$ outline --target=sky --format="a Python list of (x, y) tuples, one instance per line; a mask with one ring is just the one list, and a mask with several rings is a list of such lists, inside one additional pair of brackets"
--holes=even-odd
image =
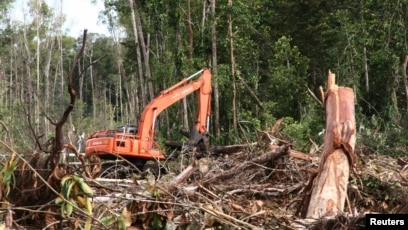
[[(98, 15), (100, 11), (104, 10), (104, 6), (102, 0), (98, 0), (96, 4), (92, 4), (90, 0), (45, 0), (50, 7), (54, 9), (55, 16), (61, 13), (61, 8), (63, 14), (66, 15), (66, 21), (63, 26), (63, 31), (67, 31), (67, 35), (74, 37), (82, 36), (84, 29), (88, 29), (88, 33), (97, 33), (104, 34), (109, 36), (109, 32), (106, 26), (99, 22), (98, 21)], [(17, 0), (14, 4), (14, 12), (13, 14), (16, 18), (16, 20), (23, 21), (23, 17), (24, 13), (28, 14), (28, 10), (27, 3), (30, 0)], [(61, 1), (62, 3), (62, 9), (61, 6)]]

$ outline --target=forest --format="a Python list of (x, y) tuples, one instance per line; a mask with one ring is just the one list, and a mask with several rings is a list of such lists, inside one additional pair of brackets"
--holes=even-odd
[[(17, 170), (21, 170), (15, 154), (22, 154), (27, 161), (39, 153), (49, 154), (57, 134), (56, 127), (61, 128), (63, 142), (76, 148), (79, 153), (84, 151), (84, 140), (97, 130), (112, 129), (124, 124), (137, 124), (145, 106), (161, 92), (201, 69), (208, 68), (212, 74), (212, 93), (209, 138), (211, 146), (232, 146), (263, 142), (264, 133), (273, 132), (276, 139), (289, 145), (293, 150), (318, 156), (324, 141), (325, 117), (323, 92), (326, 88), (328, 72), (335, 73), (337, 85), (352, 88), (355, 97), (356, 143), (355, 149), (360, 169), (370, 171), (367, 175), (355, 180), (369, 188), (370, 192), (364, 192), (365, 200), (357, 200), (355, 206), (365, 210), (376, 207), (377, 212), (406, 212), (407, 200), (376, 200), (384, 196), (379, 190), (400, 194), (408, 184), (403, 172), (395, 174), (401, 167), (405, 170), (408, 147), (408, 78), (407, 74), (408, 54), (408, 1), (348, 0), (339, 1), (327, 0), (273, 1), (249, 0), (168, 0), (103, 0), (106, 9), (99, 16), (99, 21), (109, 28), (110, 36), (89, 32), (86, 36), (70, 37), (63, 31), (64, 15), (55, 11), (43, 0), (26, 0), (29, 15), (21, 20), (12, 20), (11, 6), (16, 0), (2, 0), (0, 4), (0, 145), (2, 162), (0, 175), (2, 190), (0, 198), (4, 199), (18, 184)], [(186, 141), (181, 131), (193, 125), (197, 108), (197, 96), (192, 94), (164, 111), (157, 119), (156, 140), (169, 155), (174, 150), (166, 145), (166, 141)], [(248, 229), (262, 225), (269, 229), (287, 227), (289, 220), (281, 213), (275, 213), (273, 222), (233, 215), (233, 219), (213, 219), (197, 214), (210, 228), (217, 225)], [(176, 209), (169, 213), (170, 200), (159, 214), (138, 221), (145, 227), (133, 229), (173, 229), (162, 217), (177, 216)], [(277, 183), (307, 182), (307, 177), (293, 165), (286, 166), (284, 175), (267, 177)], [(260, 202), (267, 192), (264, 188), (253, 186), (256, 191), (246, 203), (257, 213), (266, 209), (265, 201)], [(60, 118), (72, 103), (69, 86), (75, 91), (75, 104), (63, 126), (58, 126)], [(287, 204), (299, 194), (300, 186), (284, 192), (288, 197), (278, 205)], [(198, 187), (214, 200), (221, 195), (203, 184)], [(31, 222), (23, 219), (28, 210), (20, 210), (20, 222), (14, 222), (13, 226), (23, 226)], [(120, 212), (116, 217), (118, 229), (122, 229), (127, 212)], [(73, 217), (72, 224), (89, 227), (89, 218), (81, 222)], [(237, 212), (248, 213), (241, 210), (246, 206), (233, 200)], [(94, 221), (110, 230), (111, 222)], [(265, 164), (264, 174), (269, 174), (272, 166)], [(280, 191), (267, 190), (276, 197), (281, 197)], [(212, 177), (206, 183), (223, 184)], [(284, 164), (290, 164), (300, 159), (285, 159)], [(204, 213), (215, 212), (216, 207), (204, 209)], [(82, 185), (73, 175), (69, 181)], [(174, 185), (166, 188), (169, 193), (175, 190)], [(82, 46), (83, 54), (75, 59)], [(241, 154), (236, 160), (246, 160)], [(227, 162), (222, 161), (222, 167), (227, 167)], [(187, 229), (198, 229), (191, 224)], [(5, 217), (9, 208), (3, 209)], [(242, 197), (250, 192), (241, 192)], [(42, 225), (42, 229), (53, 221)], [(32, 221), (37, 227), (41, 224)]]

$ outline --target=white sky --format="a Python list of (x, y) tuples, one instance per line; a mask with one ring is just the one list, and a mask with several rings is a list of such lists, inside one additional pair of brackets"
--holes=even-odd
[[(98, 21), (98, 16), (100, 11), (104, 10), (104, 6), (102, 0), (98, 0), (96, 4), (92, 4), (90, 0), (45, 0), (50, 7), (54, 9), (55, 16), (57, 16), (62, 12), (66, 17), (66, 21), (63, 26), (63, 31), (67, 31), (68, 35), (76, 38), (82, 35), (84, 29), (88, 29), (88, 33), (97, 33), (104, 34), (109, 36), (109, 32), (106, 26), (99, 22)], [(14, 14), (15, 20), (24, 21), (23, 16), (25, 12), (26, 16), (28, 13), (28, 9), (27, 4), (29, 0), (17, 0), (14, 5)], [(62, 8), (60, 7), (62, 2)]]

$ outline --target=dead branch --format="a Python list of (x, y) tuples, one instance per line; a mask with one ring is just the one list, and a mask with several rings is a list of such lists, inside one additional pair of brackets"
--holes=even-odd
[(3, 121), (0, 121), (1, 126), (5, 129), (8, 143), (11, 145), (12, 145), (12, 138), (9, 131), (7, 126), (5, 125)]
[(178, 186), (183, 182), (189, 178), (198, 168), (196, 161), (194, 161), (189, 165), (175, 178), (174, 179), (168, 187), (167, 185), (167, 190), (170, 191), (177, 187)]
[[(87, 164), (85, 160), (83, 155), (81, 155), (73, 145), (69, 144), (64, 144), (64, 148), (67, 148), (71, 150), (76, 156), (76, 158), (80, 160), (83, 170), (85, 173), (87, 177), (94, 179), (98, 176), (101, 171), (101, 163), (99, 157), (95, 157), (94, 155), (91, 155), (90, 160), (90, 165)], [(90, 167), (91, 164), (91, 169)]]
[(246, 168), (252, 166), (253, 164), (254, 163), (259, 164), (263, 164), (289, 154), (289, 146), (285, 145), (284, 145), (273, 151), (268, 152), (262, 155), (257, 157), (250, 161), (247, 161), (238, 166), (228, 170), (222, 172), (208, 179), (202, 183), (205, 187), (216, 181), (221, 180), (225, 180), (239, 173), (240, 172), (245, 171)]
[(83, 36), (82, 45), (75, 58), (71, 65), (68, 77), (68, 82), (67, 89), (69, 93), (70, 97), (70, 103), (65, 110), (60, 120), (55, 123), (55, 142), (49, 158), (50, 168), (53, 169), (58, 161), (61, 152), (64, 146), (63, 141), (63, 126), (66, 122), (70, 113), (73, 109), (75, 104), (76, 98), (76, 93), (73, 87), (72, 81), (74, 73), (75, 68), (79, 60), (82, 56), (85, 48), (87, 36), (87, 30), (84, 30)]

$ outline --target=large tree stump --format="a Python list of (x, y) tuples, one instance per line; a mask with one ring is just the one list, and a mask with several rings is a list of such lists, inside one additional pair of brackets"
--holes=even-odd
[(350, 167), (353, 167), (356, 161), (356, 157), (354, 153), (356, 138), (354, 102), (354, 93), (351, 88), (339, 87), (335, 84), (335, 75), (329, 72), (328, 81), (328, 89), (325, 94), (324, 101), (326, 117), (326, 131), (323, 150), (319, 165), (319, 168), (316, 176), (313, 180), (310, 193), (310, 199), (308, 203), (306, 217), (313, 218), (319, 218), (325, 216), (333, 216), (343, 211), (347, 192), (347, 186), (349, 177)]

